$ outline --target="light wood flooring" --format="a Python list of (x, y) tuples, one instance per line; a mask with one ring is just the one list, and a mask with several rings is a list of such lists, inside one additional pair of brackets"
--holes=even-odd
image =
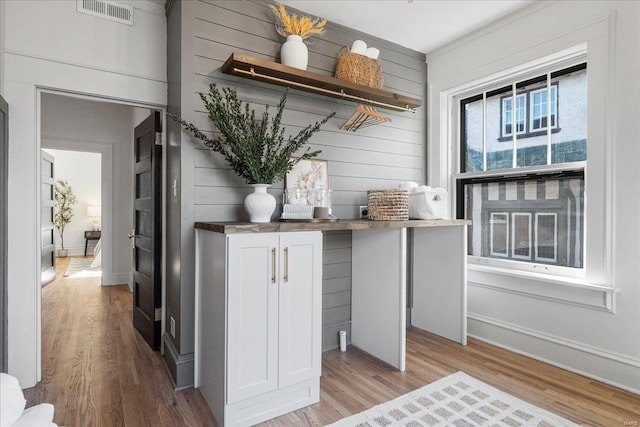
[[(134, 331), (131, 320), (132, 298), (127, 286), (100, 287), (98, 278), (64, 278), (62, 274), (69, 260), (59, 260), (57, 280), (42, 289), (43, 354), (43, 380), (35, 387), (24, 391), (29, 406), (44, 402), (55, 404), (55, 422), (66, 427), (101, 426), (216, 426), (213, 418), (199, 391), (192, 389), (174, 392), (160, 355), (151, 351)], [(320, 403), (267, 422), (264, 426), (315, 426), (330, 423), (396, 397), (460, 370), (510, 394), (555, 413), (579, 424), (595, 426), (640, 425), (640, 396), (598, 382), (507, 351), (474, 339), (465, 347), (417, 329), (409, 329), (407, 335), (407, 370), (401, 373), (352, 346), (345, 354), (335, 350), (324, 353)]]

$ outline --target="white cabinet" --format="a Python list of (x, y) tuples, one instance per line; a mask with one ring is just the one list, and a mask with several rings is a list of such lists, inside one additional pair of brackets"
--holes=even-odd
[(251, 425), (317, 402), (319, 398), (319, 380), (321, 368), (321, 291), (322, 269), (322, 232), (223, 234), (198, 230), (197, 246), (198, 322), (199, 348), (196, 374), (198, 385), (219, 423), (224, 426)]

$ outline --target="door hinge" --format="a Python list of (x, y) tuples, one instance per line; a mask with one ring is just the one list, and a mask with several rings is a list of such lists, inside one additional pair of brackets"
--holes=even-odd
[(155, 311), (155, 321), (160, 321), (162, 318), (162, 308), (156, 308)]
[(155, 145), (162, 145), (162, 132), (156, 132), (155, 135)]

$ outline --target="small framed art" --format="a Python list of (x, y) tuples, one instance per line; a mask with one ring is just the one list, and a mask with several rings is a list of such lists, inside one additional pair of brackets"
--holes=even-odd
[(285, 177), (285, 188), (289, 190), (324, 190), (329, 189), (328, 161), (317, 159), (301, 159), (296, 165)]

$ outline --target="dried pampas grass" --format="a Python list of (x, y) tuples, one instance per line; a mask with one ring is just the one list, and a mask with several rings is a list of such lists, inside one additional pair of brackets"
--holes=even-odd
[(299, 35), (303, 40), (314, 35), (322, 35), (325, 31), (325, 26), (328, 20), (319, 18), (313, 19), (307, 16), (303, 16), (299, 17), (295, 14), (289, 15), (284, 5), (280, 3), (275, 3), (279, 6), (273, 5), (269, 5), (275, 16), (280, 20), (280, 25), (276, 24), (276, 29), (279, 34), (284, 37), (291, 35)]

